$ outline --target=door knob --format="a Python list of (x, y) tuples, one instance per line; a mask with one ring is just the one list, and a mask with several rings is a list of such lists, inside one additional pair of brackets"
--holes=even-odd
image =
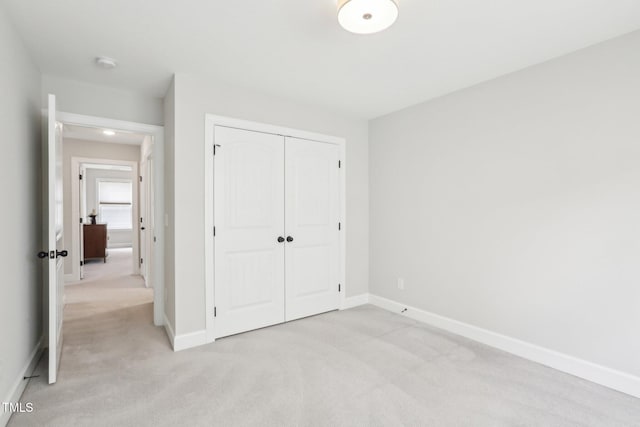
[(279, 243), (283, 243), (285, 241), (284, 237), (280, 236), (279, 236), (277, 240)]
[(37, 254), (38, 258), (43, 259), (49, 257), (49, 253), (47, 252), (41, 251)]
[(292, 236), (289, 236), (286, 238), (287, 242), (293, 242), (294, 240)]
[(145, 229), (144, 225), (143, 227), (142, 225), (141, 230), (144, 231)]
[(66, 257), (68, 256), (68, 252), (67, 250), (63, 250), (61, 251), (56, 251), (56, 257)]

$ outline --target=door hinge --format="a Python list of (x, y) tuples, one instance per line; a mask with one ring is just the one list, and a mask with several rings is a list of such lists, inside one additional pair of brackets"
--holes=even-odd
[(339, 222), (338, 226), (338, 230), (341, 230), (341, 222)]
[(215, 238), (216, 234), (216, 228), (214, 225), (213, 230), (213, 235)]
[(79, 179), (82, 180), (83, 179), (83, 175), (81, 174), (79, 174)]
[(154, 244), (156, 241), (156, 236), (154, 236), (153, 238)]
[(140, 217), (140, 223), (143, 223), (143, 217)]
[(217, 309), (218, 308), (214, 307), (214, 317), (218, 316), (217, 315)]
[(143, 258), (140, 258), (140, 264), (142, 265), (144, 261)]
[(80, 266), (83, 266), (84, 265), (84, 261), (81, 260), (80, 262)]
[(338, 292), (341, 292), (341, 284), (339, 284), (338, 287)]
[(143, 181), (143, 177), (141, 176), (139, 176), (139, 181), (142, 182)]
[(339, 160), (338, 165), (339, 168), (341, 168), (341, 160)]
[(79, 219), (79, 223), (82, 224), (83, 224), (83, 219), (81, 216)]

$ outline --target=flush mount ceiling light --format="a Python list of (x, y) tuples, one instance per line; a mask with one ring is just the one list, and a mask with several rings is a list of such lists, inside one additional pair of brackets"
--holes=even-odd
[(117, 66), (117, 62), (115, 59), (107, 57), (102, 56), (95, 58), (95, 63), (100, 67), (106, 69), (112, 69), (116, 67)]
[(103, 134), (109, 136), (113, 136), (115, 135), (115, 131), (111, 130), (103, 130)]
[(338, 20), (341, 26), (348, 31), (358, 34), (369, 34), (378, 32), (386, 29), (392, 25), (396, 20), (399, 12), (398, 5), (398, 0), (338, 0)]

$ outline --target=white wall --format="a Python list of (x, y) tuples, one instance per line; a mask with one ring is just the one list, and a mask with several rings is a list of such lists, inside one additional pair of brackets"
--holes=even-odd
[(165, 242), (164, 251), (164, 290), (165, 314), (171, 330), (175, 331), (175, 308), (176, 304), (175, 291), (175, 244), (174, 215), (175, 185), (174, 187), (175, 175), (174, 159), (175, 157), (175, 83), (173, 79), (165, 96), (164, 105), (164, 126), (165, 130), (164, 141), (164, 194), (165, 216), (168, 220), (165, 224), (165, 218), (156, 218), (157, 227), (165, 227), (165, 231), (164, 238)]
[(48, 75), (42, 75), (42, 99), (45, 106), (48, 93), (56, 94), (58, 111), (123, 120), (155, 125), (162, 125), (164, 120), (163, 113), (163, 99), (149, 97), (124, 90), (90, 84)]
[[(133, 185), (137, 185), (137, 181), (134, 181), (133, 172), (131, 171), (108, 170), (100, 169), (86, 169), (86, 192), (87, 212), (90, 213), (94, 210), (98, 213), (98, 195), (97, 190), (98, 180), (107, 180), (111, 179), (120, 180), (130, 180)], [(125, 230), (109, 228), (109, 224), (107, 224), (108, 248), (115, 248), (132, 247), (134, 238), (133, 229)], [(89, 219), (85, 217), (85, 223), (89, 223)], [(137, 225), (134, 221), (133, 226)]]
[[(372, 121), (370, 127), (371, 253), (371, 292), (378, 295), (634, 375), (640, 375), (640, 168), (640, 31), (629, 35)], [(397, 290), (397, 277), (405, 278), (405, 291)]]
[[(346, 294), (350, 296), (366, 293), (368, 288), (368, 168), (367, 121), (347, 118), (341, 115), (267, 95), (215, 83), (208, 78), (179, 74), (175, 78), (175, 142), (172, 153), (167, 152), (167, 164), (173, 160), (173, 186), (174, 214), (170, 216), (170, 228), (173, 228), (175, 267), (173, 280), (175, 281), (176, 333), (182, 334), (205, 329), (204, 237), (207, 232), (204, 228), (204, 166), (203, 153), (205, 113), (209, 113), (328, 134), (346, 138), (347, 208), (347, 275)], [(169, 283), (172, 279), (167, 275), (165, 279)]]
[[(41, 131), (40, 74), (0, 5), (0, 80), (2, 84), (2, 95), (0, 99), (0, 122), (2, 126), (2, 154), (0, 158), (0, 177), (2, 184), (3, 208), (0, 212), (0, 234), (4, 243), (0, 248), (0, 264), (2, 272), (0, 303), (0, 402), (12, 399), (17, 386), (24, 386), (22, 376), (32, 353), (36, 348), (43, 333), (42, 304), (42, 274), (43, 262), (36, 257), (37, 252), (45, 249), (42, 245), (42, 190), (41, 160), (42, 146)], [(0, 425), (4, 425), (9, 416), (0, 409)]]
[[(78, 224), (72, 224), (71, 209), (71, 177), (72, 175), (71, 164), (72, 157), (132, 161), (138, 162), (140, 154), (140, 147), (136, 145), (130, 145), (79, 140), (68, 138), (63, 138), (63, 168), (64, 234), (65, 244), (70, 252), (72, 237), (72, 228)], [(73, 270), (72, 257), (70, 256), (65, 259), (65, 274), (72, 274)], [(87, 212), (91, 212), (90, 208)]]

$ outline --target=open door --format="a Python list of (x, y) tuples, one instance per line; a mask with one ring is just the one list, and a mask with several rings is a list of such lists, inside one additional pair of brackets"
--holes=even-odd
[(149, 263), (147, 257), (147, 213), (148, 209), (147, 188), (148, 177), (147, 172), (147, 164), (146, 159), (142, 159), (140, 163), (140, 168), (139, 193), (139, 230), (138, 235), (140, 256), (139, 263), (140, 273), (144, 280), (146, 288), (150, 285), (148, 274), (148, 267)]
[(139, 167), (140, 178), (138, 190), (139, 202), (139, 230), (140, 272), (145, 282), (146, 287), (152, 288), (154, 286), (153, 281), (153, 267), (154, 261), (153, 242), (155, 234), (154, 219), (154, 187), (153, 156), (154, 144), (152, 136), (146, 136), (141, 148), (141, 153)]
[(62, 331), (64, 300), (64, 280), (63, 257), (67, 257), (67, 252), (64, 248), (63, 231), (62, 145), (61, 124), (56, 121), (56, 115), (55, 96), (50, 94), (48, 98), (48, 110), (46, 144), (44, 156), (46, 169), (45, 180), (44, 184), (46, 193), (45, 198), (45, 210), (48, 214), (45, 224), (45, 241), (48, 246), (47, 251), (39, 252), (38, 257), (47, 259), (47, 271), (44, 276), (46, 281), (45, 286), (47, 290), (48, 331), (49, 385), (56, 382), (62, 346)]
[(155, 226), (154, 205), (154, 180), (153, 160), (150, 156), (146, 162), (147, 166), (146, 167), (146, 215), (145, 219), (146, 229), (146, 236), (145, 240), (146, 244), (146, 248), (145, 255), (148, 262), (146, 262), (146, 275), (145, 279), (148, 287), (154, 287), (153, 267), (155, 258), (154, 247)]
[(79, 182), (79, 216), (80, 220), (78, 225), (79, 227), (79, 257), (80, 261), (79, 274), (80, 279), (84, 279), (84, 222), (87, 217), (86, 206), (86, 168), (83, 163), (80, 165)]

